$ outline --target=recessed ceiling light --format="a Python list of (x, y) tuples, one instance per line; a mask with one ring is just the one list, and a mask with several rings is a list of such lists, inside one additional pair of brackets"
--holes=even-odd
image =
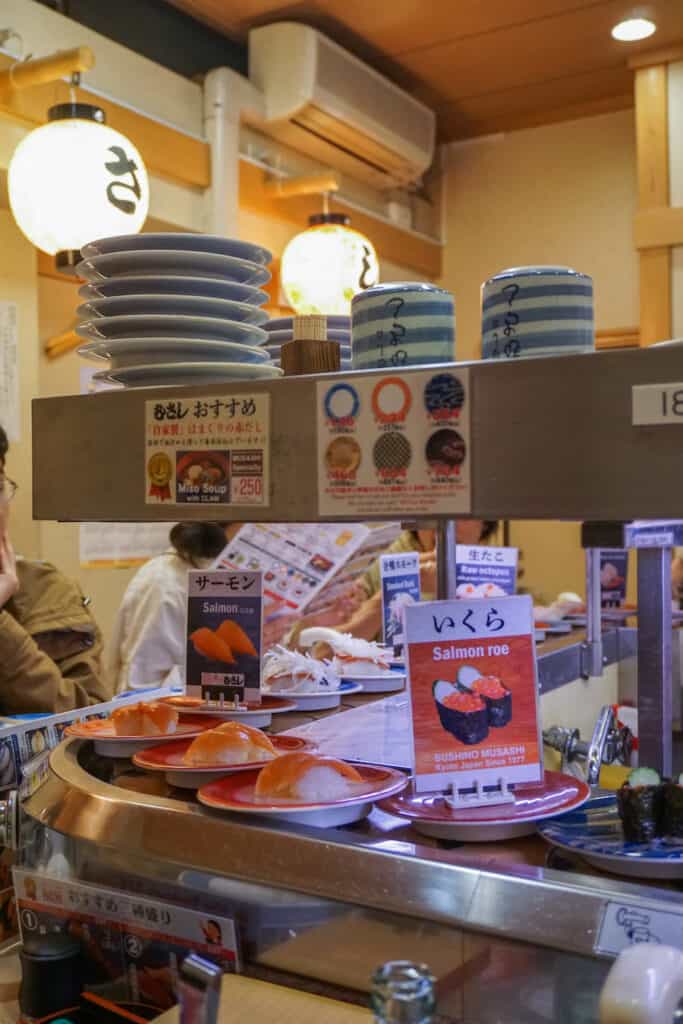
[(644, 18), (632, 18), (620, 22), (613, 27), (610, 34), (617, 40), (627, 42), (642, 40), (652, 35), (656, 30), (656, 26), (654, 22)]

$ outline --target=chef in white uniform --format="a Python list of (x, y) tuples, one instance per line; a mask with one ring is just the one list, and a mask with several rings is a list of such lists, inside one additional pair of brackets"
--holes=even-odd
[(130, 689), (143, 688), (160, 683), (174, 667), (178, 667), (182, 673), (185, 650), (185, 631), (187, 596), (187, 574), (189, 570), (209, 568), (241, 525), (237, 523), (195, 522), (176, 524), (170, 531), (171, 549), (146, 563), (129, 583), (117, 615), (107, 655), (107, 672), (116, 692)]

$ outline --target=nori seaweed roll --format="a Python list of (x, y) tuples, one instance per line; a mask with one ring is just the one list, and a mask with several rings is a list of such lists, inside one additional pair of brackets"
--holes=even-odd
[(505, 726), (510, 722), (512, 715), (512, 694), (501, 682), (497, 677), (496, 676), (481, 677), (473, 682), (471, 690), (482, 698), (487, 708), (489, 725), (496, 728)]
[(446, 695), (440, 700), (436, 695), (436, 704), (442, 726), (461, 742), (467, 745), (478, 744), (488, 737), (489, 727), (488, 712), (483, 699), (474, 694), (460, 693), (454, 691)]
[(663, 787), (658, 773), (652, 769), (638, 768), (632, 772), (617, 793), (617, 804), (622, 823), (625, 841), (631, 843), (648, 843), (661, 834), (663, 811)]
[(683, 840), (683, 774), (681, 774), (676, 781), (667, 782), (662, 786), (663, 792), (662, 825), (662, 835)]

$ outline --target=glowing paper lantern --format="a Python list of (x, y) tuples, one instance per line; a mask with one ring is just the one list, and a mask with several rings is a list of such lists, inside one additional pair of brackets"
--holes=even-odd
[(291, 239), (284, 251), (281, 264), (281, 281), (288, 303), (300, 314), (349, 315), (352, 296), (379, 282), (379, 267), (377, 254), (370, 240), (359, 232), (349, 227), (349, 218), (341, 214), (317, 214), (309, 219), (309, 228)]
[(31, 132), (19, 144), (13, 154), (8, 171), (8, 188), (11, 210), (20, 229), (37, 248), (57, 257), (58, 264), (72, 262), (68, 255), (96, 238), (139, 232), (146, 218), (149, 204), (149, 182), (145, 166), (137, 149), (124, 135), (104, 124), (105, 115), (101, 109), (87, 104), (65, 103), (48, 110), (48, 123)]

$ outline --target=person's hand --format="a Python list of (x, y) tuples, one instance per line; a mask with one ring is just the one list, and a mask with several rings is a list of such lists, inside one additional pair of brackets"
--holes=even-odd
[(332, 606), (337, 614), (339, 620), (344, 620), (350, 617), (353, 613), (357, 611), (367, 598), (367, 594), (363, 585), (359, 580), (354, 581), (342, 591), (334, 601)]
[(420, 579), (421, 591), (423, 595), (428, 594), (434, 595), (437, 591), (436, 555), (434, 551), (421, 553), (419, 558), (420, 568)]
[(0, 539), (0, 608), (4, 607), (19, 588), (19, 583), (16, 568), (16, 557), (11, 543), (6, 533)]

